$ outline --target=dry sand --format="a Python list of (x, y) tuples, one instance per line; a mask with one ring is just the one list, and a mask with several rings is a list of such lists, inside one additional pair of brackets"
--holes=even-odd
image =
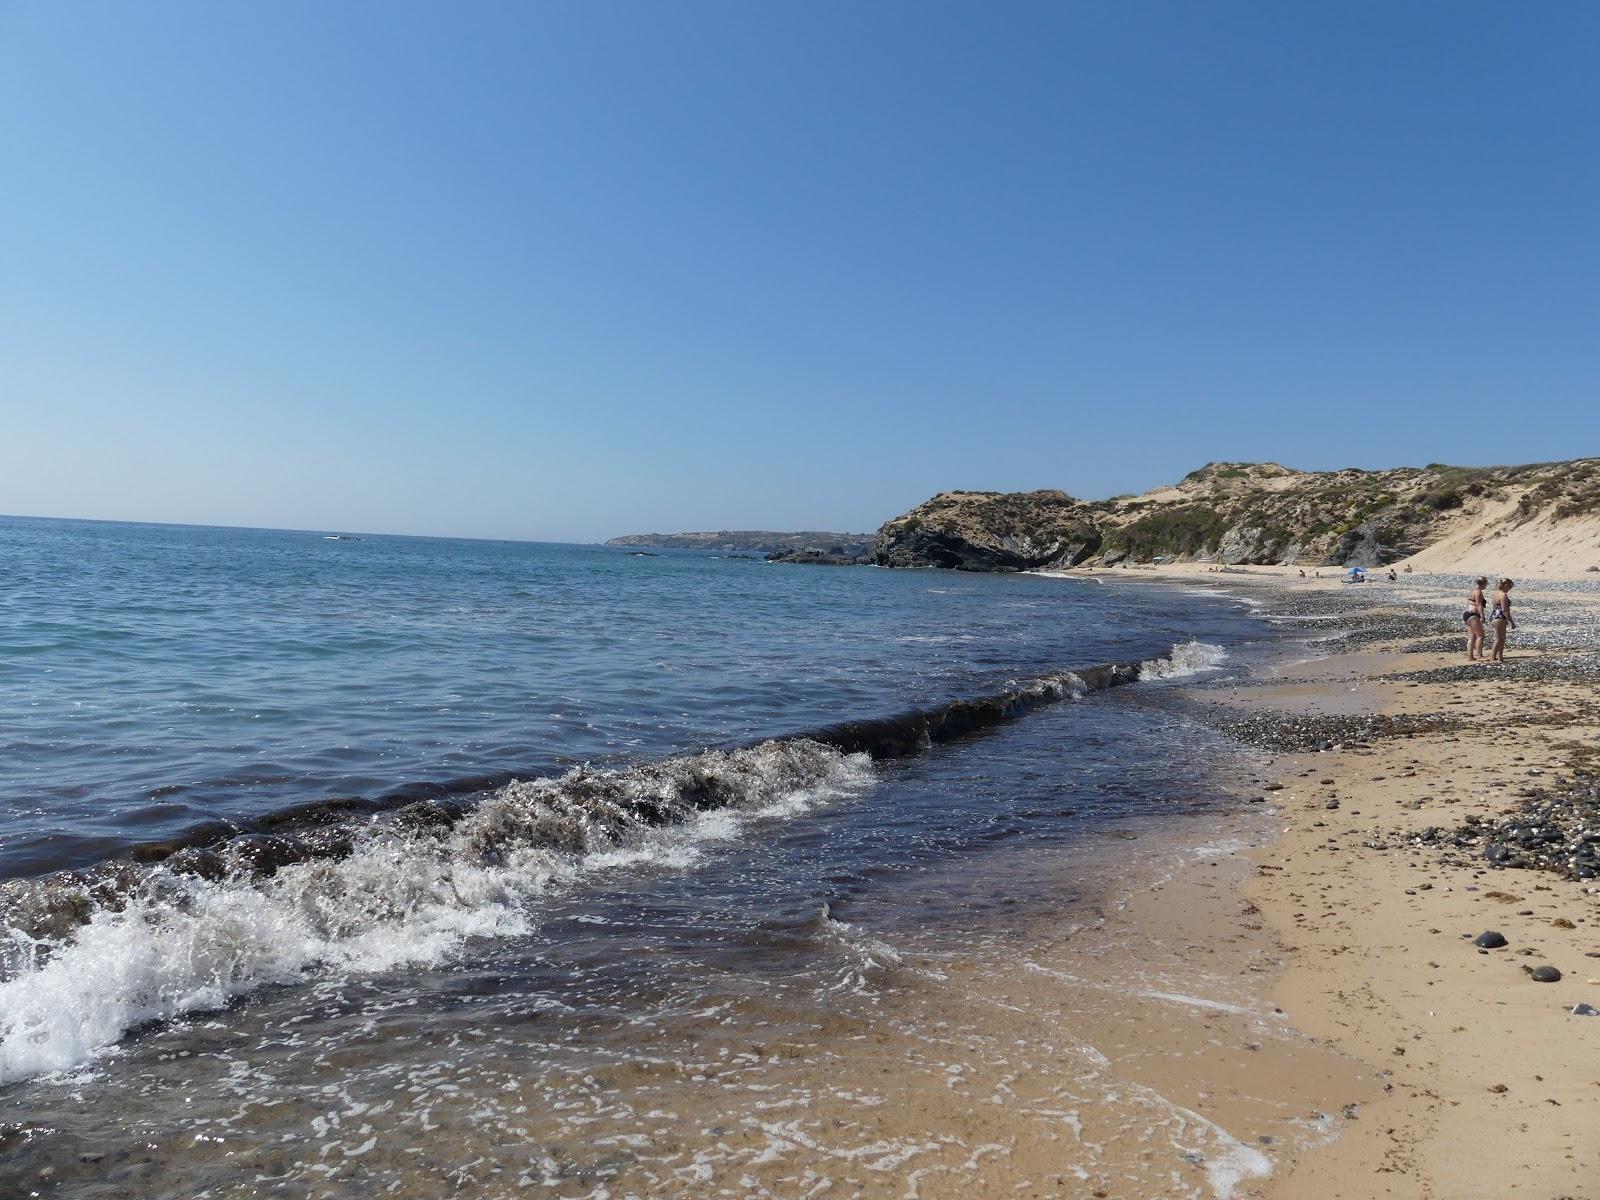
[[(1394, 832), (1460, 823), (1468, 813), (1487, 815), (1509, 807), (1513, 792), (1531, 770), (1559, 772), (1575, 739), (1595, 737), (1595, 728), (1501, 726), (1498, 720), (1560, 691), (1550, 685), (1502, 684), (1486, 672), (1482, 684), (1383, 687), (1378, 698), (1388, 712), (1432, 712), (1460, 704), (1473, 718), (1470, 730), (1374, 744), (1373, 749), (1280, 758), (1285, 835), (1260, 856), (1262, 871), (1248, 889), (1253, 900), (1296, 950), (1277, 994), (1299, 1027), (1389, 1073), (1390, 1093), (1332, 1147), (1306, 1159), (1268, 1191), (1274, 1197), (1588, 1197), (1600, 1195), (1600, 1019), (1571, 1016), (1579, 1001), (1600, 1001), (1600, 958), (1600, 906), (1584, 886), (1546, 873), (1443, 866), (1427, 851), (1411, 852)], [(1504, 932), (1510, 947), (1484, 955), (1470, 941), (1488, 928)], [(1552, 962), (1565, 973), (1558, 984), (1534, 984), (1523, 968)], [(1335, 657), (1304, 673), (1342, 679), (1348, 665)], [(1440, 656), (1412, 655), (1391, 664), (1400, 670), (1439, 665)]]
[[(1571, 1015), (1581, 1001), (1600, 1007), (1600, 888), (1541, 872), (1442, 865), (1432, 849), (1408, 847), (1406, 831), (1460, 825), (1468, 814), (1487, 816), (1512, 808), (1519, 787), (1557, 778), (1598, 736), (1593, 688), (1509, 678), (1490, 668), (1462, 683), (1414, 683), (1393, 678), (1399, 673), (1459, 663), (1457, 655), (1367, 653), (1326, 657), (1285, 669), (1270, 686), (1238, 689), (1228, 702), (1290, 712), (1353, 708), (1400, 714), (1448, 713), (1470, 719), (1461, 731), (1375, 741), (1370, 747), (1274, 758), (1282, 836), (1256, 856), (1260, 868), (1245, 893), (1283, 940), (1288, 966), (1273, 992), (1296, 1027), (1380, 1072), (1388, 1090), (1341, 1127), (1337, 1141), (1280, 1167), (1272, 1181), (1239, 1194), (1301, 1200), (1411, 1197), (1444, 1200), (1528, 1196), (1542, 1200), (1600, 1197), (1600, 1018)], [(1488, 928), (1503, 932), (1510, 946), (1483, 954), (1470, 939)], [(1294, 569), (1252, 569), (1253, 576), (1285, 578), (1294, 589), (1338, 586), (1300, 582)], [(1549, 962), (1564, 973), (1554, 985), (1532, 982), (1528, 970)], [(1162, 572), (1167, 576), (1206, 573), (1190, 566)], [(1529, 713), (1544, 723), (1518, 724)]]

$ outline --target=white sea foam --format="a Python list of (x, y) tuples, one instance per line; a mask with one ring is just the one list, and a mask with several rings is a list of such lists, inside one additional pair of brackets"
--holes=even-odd
[(1142, 662), (1139, 676), (1143, 680), (1161, 680), (1191, 676), (1218, 668), (1227, 657), (1225, 649), (1216, 645), (1192, 640), (1175, 646), (1167, 656)]
[(1262, 610), (1266, 607), (1265, 601), (1254, 596), (1227, 591), (1216, 587), (1203, 587), (1187, 586), (1176, 589), (1184, 594), (1208, 598), (1212, 600), (1221, 599), (1231, 601), (1241, 605), (1254, 612)]
[[(820, 910), (818, 932), (819, 940), (839, 953), (842, 961), (842, 972), (828, 990), (863, 993), (870, 990), (874, 977), (905, 967), (903, 955), (885, 940), (855, 925), (832, 916), (829, 905), (824, 903)], [(935, 973), (920, 971), (916, 973), (935, 978), (943, 978)]]
[(149, 1021), (220, 1008), (232, 998), (267, 985), (295, 982), (317, 967), (369, 972), (441, 962), (472, 938), (516, 936), (537, 922), (537, 899), (588, 874), (617, 869), (677, 869), (695, 862), (706, 844), (734, 838), (752, 819), (789, 817), (861, 787), (870, 776), (868, 759), (799, 739), (694, 756), (622, 771), (576, 770), (561, 778), (512, 783), (441, 833), (417, 833), (389, 820), (364, 827), (347, 857), (312, 857), (259, 879), (236, 873), (214, 881), (154, 866), (113, 905), (100, 907), (64, 941), (52, 942), (10, 929), (9, 977), (0, 983), (0, 1083), (77, 1067), (116, 1044), (126, 1031)]

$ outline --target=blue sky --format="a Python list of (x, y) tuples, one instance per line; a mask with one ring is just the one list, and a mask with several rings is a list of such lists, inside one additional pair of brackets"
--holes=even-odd
[(867, 529), (942, 488), (1058, 488), (1091, 498), (1157, 485), (1211, 459), (1273, 459), (1305, 468), (1528, 461), (1600, 453), (1600, 5), (1395, 3), (293, 3), (0, 4), (0, 512), (573, 540), (637, 530), (737, 527)]

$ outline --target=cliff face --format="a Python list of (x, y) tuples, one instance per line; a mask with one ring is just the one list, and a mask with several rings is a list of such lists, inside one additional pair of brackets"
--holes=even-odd
[(1077, 565), (1101, 548), (1101, 534), (1080, 503), (1059, 490), (1013, 493), (951, 491), (943, 493), (881, 527), (873, 543), (872, 561), (883, 566), (932, 566), (985, 571), (1031, 569)]
[(1108, 501), (1084, 502), (1053, 490), (1026, 493), (944, 492), (880, 528), (873, 543), (872, 560), (884, 566), (937, 566), (971, 570), (1029, 569), (1171, 558), (1232, 564), (1387, 565), (1447, 542), (1471, 547), (1519, 529), (1532, 536), (1556, 529), (1600, 529), (1600, 458), (1515, 467), (1461, 468), (1438, 465), (1377, 471), (1298, 472), (1276, 464), (1212, 463), (1170, 487)]

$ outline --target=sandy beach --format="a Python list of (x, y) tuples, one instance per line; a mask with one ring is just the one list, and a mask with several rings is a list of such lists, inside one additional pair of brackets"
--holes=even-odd
[[(1367, 612), (1368, 633), (1328, 643), (1337, 652), (1296, 664), (1218, 699), (1265, 722), (1268, 743), (1291, 743), (1269, 763), (1279, 837), (1253, 856), (1258, 867), (1243, 892), (1281, 941), (1286, 967), (1271, 991), (1297, 1029), (1371, 1068), (1382, 1087), (1341, 1122), (1336, 1140), (1285, 1165), (1252, 1195), (1285, 1198), (1423, 1197), (1440, 1200), (1511, 1196), (1578, 1197), (1600, 1196), (1600, 1020), (1573, 1013), (1576, 1006), (1600, 1004), (1600, 882), (1559, 871), (1496, 867), (1484, 854), (1503, 834), (1463, 839), (1453, 831), (1488, 825), (1543, 795), (1582, 791), (1600, 736), (1592, 631), (1597, 596), (1530, 586), (1519, 591), (1523, 629), (1502, 668), (1465, 663), (1462, 651), (1439, 649), (1452, 635), (1416, 636), (1449, 612), (1410, 616), (1449, 589), (1447, 581), (1419, 578), (1387, 592), (1298, 579), (1297, 572), (1250, 569), (1247, 592), (1275, 609), (1304, 611), (1306, 629), (1327, 624), (1330, 609)], [(1473, 941), (1488, 930), (1504, 936), (1504, 948), (1480, 950)], [(1579, 810), (1573, 828), (1600, 832), (1592, 807)], [(1281, 716), (1304, 716), (1305, 729), (1286, 734)], [(1355, 733), (1337, 724), (1365, 717), (1379, 722)], [(1534, 969), (1555, 966), (1559, 981), (1535, 982)], [(1579, 653), (1527, 644), (1566, 641)], [(1564, 632), (1540, 638), (1541, 618)], [(1217, 576), (1193, 567), (1166, 576)]]

